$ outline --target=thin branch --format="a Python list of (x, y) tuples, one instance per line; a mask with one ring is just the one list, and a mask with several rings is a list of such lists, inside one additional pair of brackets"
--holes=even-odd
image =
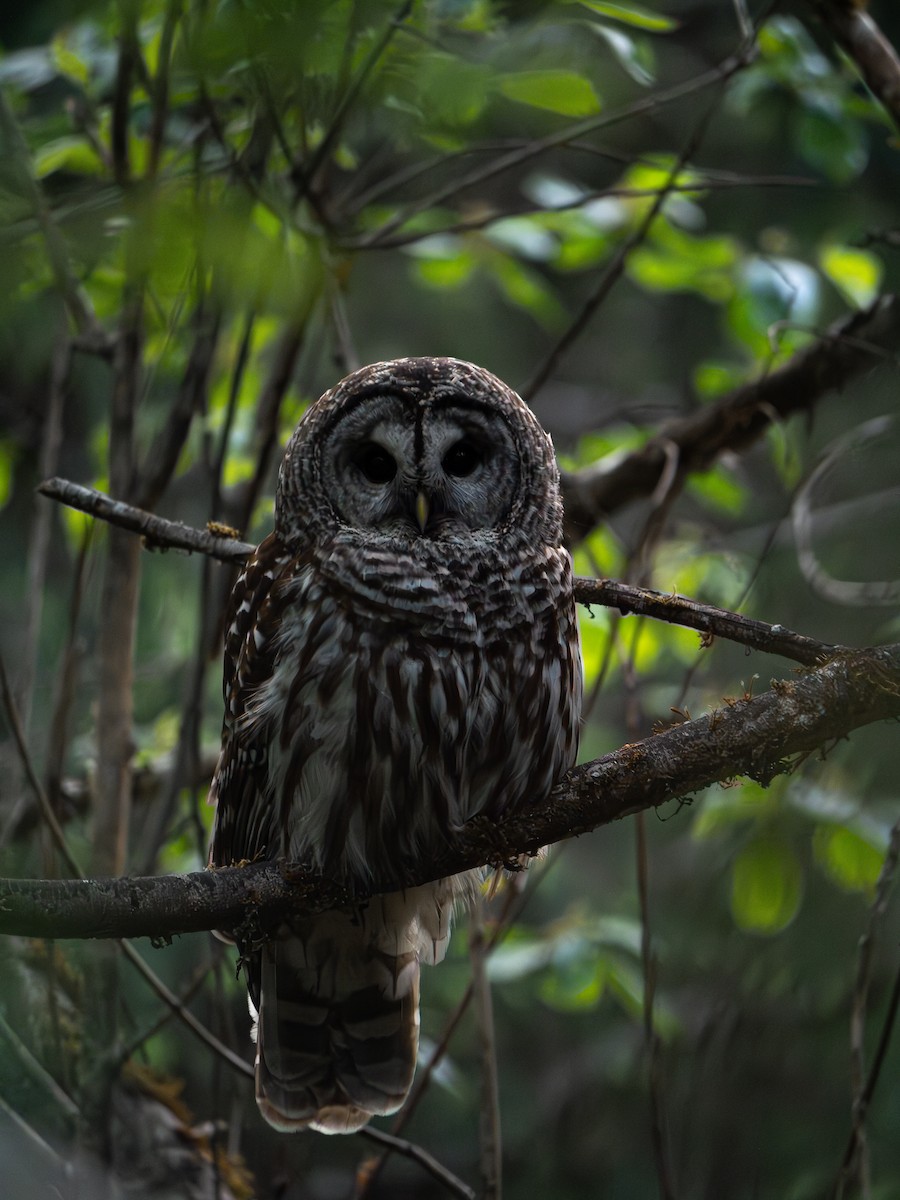
[(772, 624), (674, 594), (667, 594), (611, 580), (576, 577), (576, 601), (589, 606), (595, 603), (618, 610), (624, 614), (638, 614), (697, 630), (702, 635), (701, 644), (706, 649), (716, 637), (744, 645), (756, 650), (779, 655), (810, 667), (843, 649), (791, 631), (779, 624)]
[(54, 221), (43, 192), (33, 173), (29, 148), (2, 89), (0, 89), (0, 141), (5, 147), (3, 156), (7, 169), (11, 168), (24, 199), (28, 202), (44, 242), (50, 267), (58, 290), (77, 330), (84, 340), (85, 346), (102, 352), (109, 348), (109, 340), (94, 311), (87, 293), (78, 280), (72, 268), (66, 243)]
[(879, 929), (883, 921), (900, 857), (900, 820), (892, 828), (888, 849), (876, 884), (874, 900), (870, 908), (866, 930), (859, 942), (851, 1015), (851, 1079), (853, 1096), (852, 1111), (852, 1126), (834, 1189), (835, 1200), (840, 1200), (855, 1164), (860, 1161), (859, 1174), (865, 1177), (866, 1169), (863, 1157), (865, 1153), (865, 1123), (869, 1107), (877, 1082), (896, 1012), (898, 985), (896, 980), (872, 1066), (867, 1074), (865, 1062), (865, 1026), (873, 958)]
[(149, 450), (139, 478), (137, 505), (143, 508), (153, 508), (171, 479), (190, 431), (194, 416), (203, 410), (210, 369), (218, 341), (220, 326), (220, 318), (217, 312), (210, 316), (204, 313), (202, 300), (194, 315), (195, 334), (188, 361), (175, 400), (159, 435)]
[[(3, 662), (0, 655), (0, 690), (6, 714), (27, 778), (37, 797), (42, 814), (57, 847), (74, 879), (69, 881), (54, 880), (54, 883), (67, 884), (78, 889), (82, 873), (76, 860), (67, 846), (62, 830), (34, 770), (9, 686)], [(179, 1019), (202, 1041), (242, 1074), (253, 1074), (253, 1068), (221, 1042), (191, 1013), (159, 978), (130, 942), (119, 940), (119, 947), (155, 992)], [(36, 936), (56, 937), (54, 933), (46, 929)], [(105, 937), (120, 937), (115, 933), (107, 933)]]
[[(622, 612), (649, 616), (697, 630), (703, 634), (705, 644), (717, 637), (788, 658), (805, 665), (812, 665), (835, 652), (839, 648), (793, 632), (778, 624), (771, 624), (673, 594), (666, 594), (609, 580), (577, 577), (575, 581), (575, 601), (589, 606), (595, 604), (618, 609)], [(177, 549), (200, 553), (227, 563), (242, 563), (254, 551), (254, 545), (172, 522), (110, 498), (100, 491), (57, 478), (43, 482), (37, 489), (44, 495), (117, 526), (143, 535), (149, 549)]]
[(475, 1191), (454, 1175), (428, 1152), (413, 1143), (369, 1126), (366, 1126), (357, 1131), (359, 1136), (414, 1161), (445, 1187), (454, 1195), (466, 1200), (477, 1200)]
[(0, 1033), (6, 1040), (23, 1070), (45, 1093), (51, 1097), (65, 1116), (71, 1120), (76, 1121), (80, 1115), (79, 1107), (33, 1054), (0, 1013)]
[(844, 652), (825, 665), (795, 679), (774, 681), (771, 690), (759, 696), (725, 701), (723, 707), (573, 769), (544, 802), (494, 821), (475, 817), (454, 840), (414, 866), (391, 864), (369, 887), (352, 889), (317, 876), (299, 864), (260, 863), (167, 877), (61, 881), (0, 880), (0, 932), (61, 938), (164, 937), (214, 928), (232, 931), (238, 941), (250, 939), (292, 914), (337, 908), (360, 902), (373, 893), (414, 886), (486, 864), (517, 870), (522, 855), (535, 855), (542, 847), (636, 813), (684, 798), (717, 783), (744, 775), (765, 785), (778, 775), (791, 772), (794, 762), (875, 721), (900, 718), (900, 645)]
[(153, 81), (152, 97), (153, 101), (153, 112), (149, 140), (149, 151), (147, 167), (147, 177), (151, 179), (156, 176), (161, 156), (168, 112), (169, 100), (169, 80), (172, 50), (176, 27), (181, 15), (182, 0), (167, 0), (166, 10), (159, 44), (157, 73)]
[[(527, 217), (549, 213), (553, 214), (579, 210), (600, 199), (632, 199), (651, 198), (681, 193), (695, 196), (701, 192), (752, 186), (819, 187), (818, 181), (802, 177), (737, 177), (733, 179), (720, 179), (695, 171), (691, 182), (648, 187), (612, 186), (588, 192), (570, 201), (546, 207), (531, 205), (489, 212), (440, 227), (406, 233), (398, 233), (379, 242), (376, 247), (381, 250), (394, 249), (416, 244), (432, 236), (460, 235), (481, 230), (511, 218)], [(341, 248), (354, 249), (361, 243), (357, 237), (340, 241)]]
[(65, 836), (45, 791), (35, 772), (18, 712), (9, 683), (2, 655), (0, 655), (0, 689), (5, 715), (30, 787), (34, 793), (43, 819), (57, 848), (73, 876), (77, 877), (81, 872), (65, 840)]
[(360, 248), (376, 247), (420, 212), (440, 206), (456, 194), (523, 164), (551, 149), (566, 145), (582, 135), (613, 126), (631, 118), (644, 115), (729, 78), (748, 65), (749, 60), (744, 52), (738, 52), (709, 70), (615, 111), (583, 119), (555, 133), (536, 139), (495, 158), (490, 162), (448, 182), (414, 203), (407, 206), (357, 243)]
[(649, 208), (634, 230), (618, 248), (575, 318), (546, 355), (521, 393), (526, 402), (531, 401), (553, 372), (562, 356), (579, 337), (623, 273), (630, 255), (645, 241), (680, 173), (698, 148), (714, 110), (710, 106), (668, 174), (665, 184), (658, 190)]
[(205, 554), (225, 563), (243, 563), (255, 548), (252, 544), (197, 529), (161, 518), (120, 501), (114, 500), (102, 492), (58, 478), (53, 478), (42, 483), (37, 489), (41, 494), (121, 528), (142, 535), (148, 549), (173, 549)]
[(303, 194), (308, 180), (312, 180), (330, 153), (343, 125), (345, 118), (355, 102), (362, 88), (398, 30), (406, 19), (413, 6), (413, 0), (404, 0), (396, 14), (389, 22), (383, 34), (373, 46), (360, 68), (356, 76), (342, 96), (328, 128), (309, 162), (297, 172), (296, 179), (300, 187), (298, 197)]
[(182, 1004), (181, 1000), (173, 993), (148, 965), (133, 945), (129, 941), (120, 940), (119, 945), (126, 957), (136, 968), (159, 998), (167, 1005), (174, 1015), (196, 1035), (204, 1044), (225, 1061), (238, 1073), (249, 1078), (254, 1078), (254, 1068), (222, 1042)]
[(239, 492), (234, 511), (226, 515), (230, 523), (243, 530), (250, 522), (252, 513), (268, 473), (272, 456), (278, 443), (281, 406), (290, 383), (306, 330), (306, 316), (299, 318), (285, 328), (275, 352), (271, 367), (257, 404), (254, 424), (256, 434), (254, 452), (255, 467), (253, 476)]

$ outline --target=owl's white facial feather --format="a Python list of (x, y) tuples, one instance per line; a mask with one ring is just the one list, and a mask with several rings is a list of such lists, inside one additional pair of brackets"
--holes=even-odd
[(332, 497), (339, 519), (354, 528), (378, 531), (402, 538), (445, 538), (494, 528), (506, 517), (519, 483), (518, 461), (514, 441), (504, 419), (480, 406), (449, 402), (438, 405), (394, 394), (369, 397), (332, 430), (323, 448), (321, 469), (326, 492)]

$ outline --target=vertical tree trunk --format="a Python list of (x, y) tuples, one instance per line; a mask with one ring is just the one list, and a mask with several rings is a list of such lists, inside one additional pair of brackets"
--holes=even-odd
[(102, 591), (102, 626), (99, 649), (99, 696), (97, 716), (97, 738), (98, 758), (93, 839), (93, 871), (99, 875), (119, 875), (125, 873), (130, 815), (133, 703), (133, 654), (142, 548), (140, 540), (125, 531), (110, 529), (106, 567)]

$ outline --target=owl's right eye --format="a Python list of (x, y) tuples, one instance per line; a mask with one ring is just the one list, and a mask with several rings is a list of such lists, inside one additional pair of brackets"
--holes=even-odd
[(376, 443), (370, 442), (364, 445), (354, 459), (355, 464), (370, 483), (378, 485), (388, 484), (397, 474), (397, 465), (395, 459), (382, 447)]

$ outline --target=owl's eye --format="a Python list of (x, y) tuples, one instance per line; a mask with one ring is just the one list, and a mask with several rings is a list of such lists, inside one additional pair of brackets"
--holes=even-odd
[(470, 476), (483, 460), (483, 453), (473, 442), (467, 439), (462, 439), (449, 449), (442, 460), (443, 469), (448, 475), (458, 478)]
[(397, 474), (397, 464), (395, 460), (383, 447), (373, 442), (368, 442), (361, 449), (354, 459), (355, 464), (370, 483), (378, 485), (388, 484)]

